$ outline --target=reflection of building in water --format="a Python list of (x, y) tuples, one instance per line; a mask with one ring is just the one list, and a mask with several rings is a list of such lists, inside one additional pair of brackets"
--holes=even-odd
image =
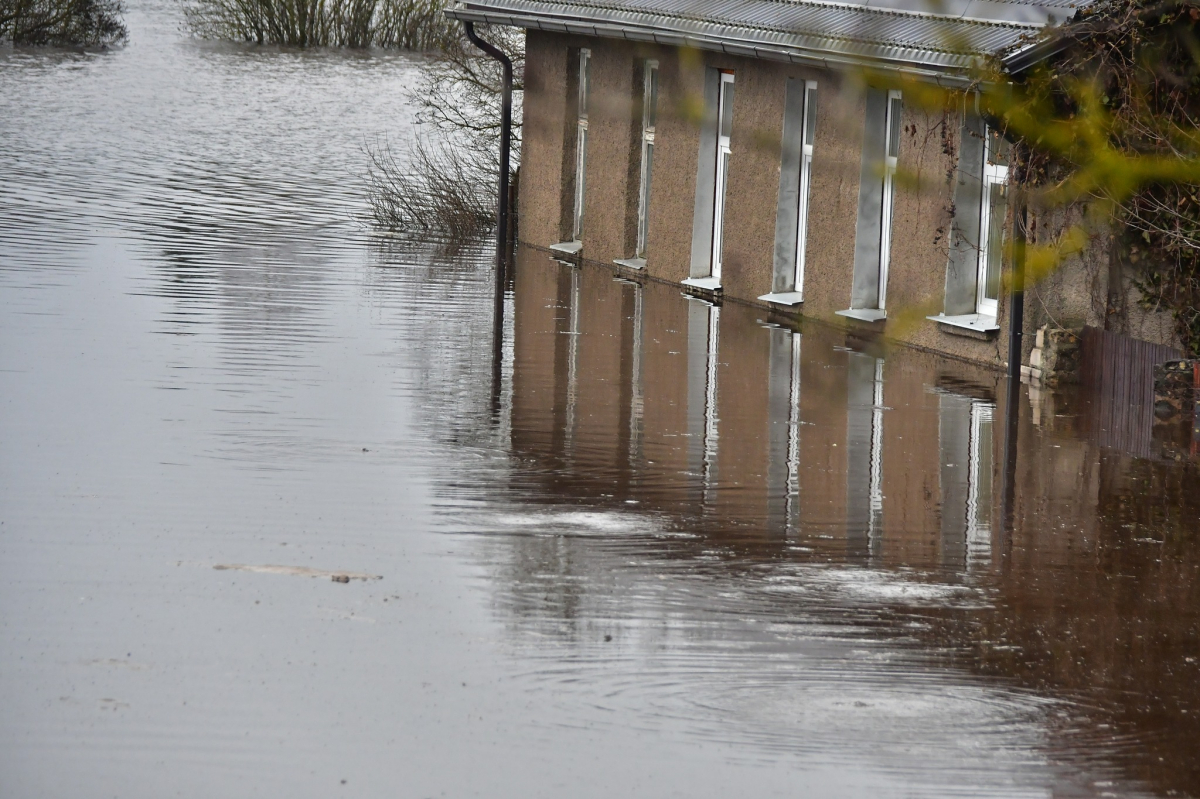
[(690, 472), (701, 477), (702, 496), (705, 502), (710, 501), (717, 479), (717, 453), (718, 439), (717, 390), (719, 324), (720, 308), (700, 299), (688, 297), (688, 353), (687, 370), (688, 378), (687, 410), (689, 445), (688, 467)]
[(617, 279), (622, 285), (626, 295), (632, 294), (632, 313), (626, 316), (629, 322), (629, 377), (628, 381), (629, 393), (628, 407), (629, 411), (629, 443), (628, 450), (630, 468), (637, 468), (644, 458), (643, 447), (644, 425), (644, 388), (643, 365), (644, 331), (644, 297), (643, 288), (639, 283)]
[[(596, 620), (609, 625), (627, 594), (616, 573), (632, 561), (644, 564), (653, 584), (673, 570), (721, 586), (720, 610), (752, 618), (770, 603), (808, 602), (825, 582), (798, 577), (797, 564), (817, 563), (848, 580), (836, 600), (866, 609), (911, 610), (907, 590), (913, 583), (934, 583), (918, 611), (922, 624), (893, 628), (899, 636), (955, 653), (965, 668), (1041, 692), (1085, 696), (1118, 715), (1097, 718), (1126, 740), (1145, 740), (1146, 778), (1183, 794), (1200, 776), (1194, 744), (1200, 722), (1177, 714), (1181, 707), (1200, 714), (1200, 665), (1184, 661), (1196, 651), (1200, 472), (1100, 449), (1076, 413), (1043, 413), (1037, 429), (1024, 404), (1010, 472), (1000, 445), (1005, 406), (995, 373), (901, 349), (888, 350), (885, 398), (883, 362), (814, 325), (803, 336), (760, 322), (758, 311), (731, 302), (720, 309), (682, 297), (668, 284), (614, 282), (612, 273), (590, 266), (560, 268), (534, 252), (515, 268), (511, 484), (488, 486), (503, 503), (528, 500), (559, 507), (534, 509), (535, 518), (570, 506), (549, 535), (507, 535), (509, 606), (565, 635), (594, 638)], [(1016, 489), (1011, 527), (1002, 531), (993, 506), (1007, 473)], [(1195, 734), (1157, 738), (1164, 724), (1185, 724)], [(669, 589), (672, 614), (696, 607)], [(1049, 726), (1050, 742), (1071, 741), (1072, 729)], [(849, 591), (860, 579), (887, 591), (857, 595)], [(652, 518), (652, 529), (685, 535), (630, 534)], [(768, 600), (742, 601), (757, 580)]]
[(994, 404), (947, 391), (939, 391), (939, 428), (942, 561), (948, 568), (960, 568), (989, 561), (991, 557), (991, 515), (993, 496), (993, 477), (995, 465), (993, 460)]
[(858, 353), (850, 353), (847, 366), (847, 523), (848, 549), (853, 556), (879, 556), (882, 546), (881, 536), (883, 521), (883, 360)]
[(578, 371), (580, 324), (580, 269), (569, 268), (570, 288), (568, 311), (566, 316), (567, 330), (563, 331), (567, 337), (567, 373), (566, 422), (564, 432), (565, 450), (568, 457), (573, 453), (577, 422), (578, 386), (579, 376)]
[(768, 374), (768, 463), (767, 467), (768, 517), (772, 521), (782, 519), (787, 530), (794, 530), (798, 522), (799, 505), (800, 453), (801, 334), (776, 326), (768, 326), (770, 344)]

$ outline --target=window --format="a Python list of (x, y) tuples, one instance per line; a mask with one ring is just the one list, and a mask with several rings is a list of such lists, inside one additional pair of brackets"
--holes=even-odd
[(759, 300), (783, 306), (796, 306), (803, 302), (803, 289), (808, 217), (811, 193), (811, 173), (816, 127), (816, 82), (789, 77), (786, 84), (780, 158), (779, 185), (775, 224), (775, 241), (770, 293), (759, 296)]
[(724, 226), (733, 122), (734, 73), (709, 67), (705, 70), (704, 91), (704, 114), (698, 143), (689, 277), (681, 282), (686, 286), (707, 291), (719, 291), (724, 257)]
[(857, 218), (854, 249), (854, 269), (849, 308), (835, 313), (858, 321), (877, 322), (886, 319), (887, 282), (890, 264), (895, 191), (895, 180), (901, 141), (903, 103), (900, 92), (867, 88)]
[(650, 195), (655, 136), (658, 90), (658, 61), (650, 60), (645, 63), (644, 77), (640, 177), (636, 250), (635, 257), (645, 259), (647, 251)]
[(793, 290), (798, 293), (802, 292), (809, 202), (810, 198), (811, 170), (816, 123), (816, 97), (817, 85), (815, 81), (806, 81), (804, 96), (804, 120), (801, 144), (802, 149), (801, 158), (798, 203), (795, 265)]
[(979, 244), (976, 308), (977, 313), (994, 318), (997, 314), (1002, 260), (1006, 241), (1005, 221), (1007, 209), (1008, 143), (994, 130), (988, 129), (985, 138), (984, 148), (985, 154), (983, 178)]
[(573, 240), (581, 241), (584, 222), (584, 206), (586, 183), (586, 158), (588, 131), (588, 107), (590, 83), (590, 49), (581, 49), (579, 53), (578, 82), (578, 103), (575, 192), (573, 231)]
[(885, 309), (888, 271), (890, 260), (890, 251), (894, 197), (894, 177), (897, 169), (901, 127), (902, 105), (901, 93), (896, 90), (888, 91), (888, 98), (885, 128), (886, 132), (882, 204), (879, 250), (878, 309)]
[(969, 95), (963, 109), (960, 131), (954, 194), (954, 214), (951, 225), (945, 284), (945, 299), (942, 313), (928, 318), (940, 324), (944, 332), (954, 332), (958, 329), (989, 335), (998, 332), (997, 314), (1001, 284), (1001, 267), (1005, 246), (1005, 220), (1007, 209), (1008, 144), (996, 131), (988, 129)]
[(722, 72), (720, 78), (720, 88), (717, 112), (718, 128), (712, 241), (711, 260), (711, 276), (719, 282), (721, 276), (724, 238), (723, 233), (727, 186), (731, 151), (730, 146), (733, 116), (734, 76), (732, 72)]

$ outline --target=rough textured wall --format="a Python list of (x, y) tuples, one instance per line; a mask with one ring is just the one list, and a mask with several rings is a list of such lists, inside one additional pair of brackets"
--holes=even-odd
[(662, 48), (653, 53), (660, 63), (660, 90), (654, 167), (652, 181), (648, 239), (647, 268), (651, 275), (678, 282), (689, 275), (696, 167), (698, 153), (699, 123), (703, 93), (703, 72), (697, 52)]
[(865, 95), (857, 84), (848, 78), (830, 72), (818, 76), (817, 117), (813, 154), (804, 282), (804, 314), (834, 322), (840, 320), (833, 312), (849, 307), (853, 271), (865, 105)]
[(545, 247), (558, 241), (561, 209), (563, 133), (567, 111), (567, 45), (563, 37), (552, 36), (535, 31), (528, 31), (526, 44), (525, 89), (523, 99), (523, 133), (520, 190), (518, 205), (520, 239)]
[(783, 122), (787, 71), (773, 63), (713, 55), (708, 61), (710, 66), (735, 70), (735, 94), (731, 140), (730, 172), (726, 194), (722, 282), (725, 292), (732, 296), (752, 299), (771, 290)]
[(588, 258), (606, 262), (633, 255), (625, 251), (626, 226), (626, 208), (631, 199), (635, 202), (638, 189), (638, 175), (634, 174), (631, 182), (628, 166), (632, 150), (638, 150), (636, 158), (640, 158), (640, 141), (631, 138), (631, 124), (635, 115), (634, 104), (641, 95), (633, 80), (635, 63), (638, 59), (635, 46), (621, 42), (603, 42), (601, 47), (588, 42), (591, 52), (591, 89), (589, 107), (586, 198), (584, 208), (583, 252)]

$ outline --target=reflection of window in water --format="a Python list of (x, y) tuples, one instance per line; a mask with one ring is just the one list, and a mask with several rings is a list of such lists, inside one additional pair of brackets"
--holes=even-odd
[(720, 309), (702, 300), (689, 296), (688, 359), (688, 408), (689, 470), (702, 478), (704, 500), (708, 499), (717, 477), (717, 369), (719, 318)]
[(564, 332), (568, 337), (566, 418), (565, 429), (565, 450), (568, 455), (572, 453), (576, 424), (576, 413), (578, 382), (578, 353), (580, 332), (579, 327), (580, 303), (580, 269), (572, 267), (570, 270), (571, 286), (568, 330)]
[(993, 458), (994, 404), (948, 392), (939, 395), (939, 428), (942, 544), (942, 561), (947, 567), (958, 568), (991, 560), (991, 513), (993, 501)]
[(848, 547), (852, 556), (877, 556), (881, 549), (883, 500), (882, 487), (883, 381), (883, 360), (851, 352), (848, 363), (847, 432), (847, 517)]
[(971, 451), (968, 487), (967, 536), (967, 546), (968, 562), (990, 560), (992, 539), (991, 522), (991, 513), (993, 505), (993, 480), (994, 404), (976, 401), (971, 405)]
[(799, 416), (800, 393), (801, 335), (785, 328), (771, 327), (769, 331), (770, 339), (768, 406), (769, 431), (768, 466), (769, 514), (773, 520), (782, 516), (786, 527), (795, 527), (798, 519), (800, 421)]
[(631, 344), (629, 448), (629, 462), (631, 466), (639, 464), (643, 457), (644, 415), (643, 358), (644, 334), (644, 306), (643, 287), (637, 282), (620, 280), (629, 286), (629, 290), (633, 291), (633, 311), (631, 320)]

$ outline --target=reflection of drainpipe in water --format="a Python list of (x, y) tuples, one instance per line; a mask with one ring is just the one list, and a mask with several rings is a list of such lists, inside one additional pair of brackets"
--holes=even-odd
[(463, 21), (465, 33), (471, 42), (501, 64), (503, 76), (500, 157), (497, 205), (497, 256), (494, 299), (493, 338), (493, 380), (492, 395), (493, 415), (498, 417), (499, 405), (500, 364), (502, 359), (505, 268), (510, 247), (508, 242), (509, 222), (509, 183), (511, 134), (513, 67), (510, 59), (498, 48), (477, 36), (472, 21)]

